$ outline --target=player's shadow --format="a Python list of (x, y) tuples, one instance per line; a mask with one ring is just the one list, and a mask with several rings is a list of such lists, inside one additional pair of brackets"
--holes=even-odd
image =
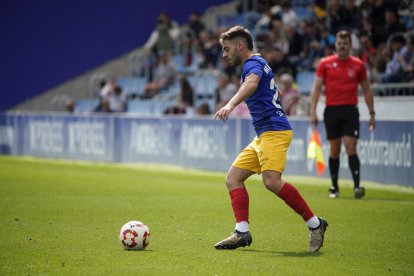
[(296, 252), (285, 252), (269, 250), (246, 249), (245, 249), (243, 250), (239, 250), (244, 252), (261, 253), (269, 253), (276, 256), (277, 257), (295, 257), (299, 258), (308, 257), (318, 257), (322, 255), (324, 253), (320, 252), (310, 252), (306, 251)]
[(366, 201), (370, 202), (389, 203), (409, 204), (413, 204), (414, 203), (410, 202), (404, 200), (392, 198), (378, 197), (365, 197), (361, 199), (356, 199), (353, 197), (350, 196), (346, 197), (342, 197), (338, 199), (336, 199), (334, 200), (341, 201), (347, 201), (362, 202)]

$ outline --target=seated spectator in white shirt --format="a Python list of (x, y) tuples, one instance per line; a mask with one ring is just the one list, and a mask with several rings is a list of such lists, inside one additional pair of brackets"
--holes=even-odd
[(126, 111), (127, 103), (125, 95), (124, 95), (121, 87), (117, 86), (116, 86), (113, 92), (108, 96), (109, 108), (111, 112), (124, 112)]

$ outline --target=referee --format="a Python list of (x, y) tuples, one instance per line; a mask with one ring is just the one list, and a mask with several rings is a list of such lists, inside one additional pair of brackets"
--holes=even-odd
[(358, 103), (358, 84), (361, 85), (370, 116), (369, 125), (369, 130), (373, 131), (375, 127), (375, 115), (373, 97), (367, 78), (367, 74), (366, 69), (362, 61), (356, 57), (349, 55), (352, 47), (350, 32), (342, 30), (337, 33), (335, 42), (336, 54), (331, 55), (322, 59), (317, 68), (313, 85), (311, 96), (311, 112), (310, 116), (311, 122), (315, 128), (319, 120), (316, 113), (316, 108), (322, 89), (323, 84), (325, 86), (326, 102), (326, 107), (324, 113), (324, 121), (327, 135), (330, 145), (329, 168), (332, 182), (332, 186), (329, 190), (330, 193), (329, 198), (339, 198), (338, 175), (340, 164), (339, 159), (342, 141), (343, 141), (348, 157), (349, 166), (354, 183), (354, 197), (358, 199), (364, 197), (365, 193), (365, 189), (360, 186), (360, 162), (357, 153), (357, 144), (359, 137), (359, 113), (357, 105)]

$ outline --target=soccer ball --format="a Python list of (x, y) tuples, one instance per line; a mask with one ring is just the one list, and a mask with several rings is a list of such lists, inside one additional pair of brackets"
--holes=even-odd
[(123, 226), (120, 231), (119, 238), (121, 246), (126, 250), (143, 250), (149, 245), (150, 239), (150, 233), (149, 229), (143, 222), (137, 221), (130, 221)]

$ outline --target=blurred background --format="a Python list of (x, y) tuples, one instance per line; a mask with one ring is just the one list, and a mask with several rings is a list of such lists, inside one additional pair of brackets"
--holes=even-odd
[[(2, 36), (0, 48), (0, 154), (127, 163), (135, 162), (164, 163), (209, 170), (227, 170), (233, 159), (255, 135), (247, 106), (242, 102), (231, 114), (232, 119), (225, 123), (211, 119), (212, 115), (236, 93), (240, 84), (240, 68), (231, 68), (223, 61), (221, 47), (218, 41), (220, 33), (235, 25), (242, 25), (249, 29), (254, 38), (254, 48), (268, 61), (279, 89), (283, 92), (281, 102), (295, 133), (288, 155), (287, 174), (315, 175), (314, 161), (305, 156), (312, 129), (309, 120), (310, 93), (316, 67), (322, 58), (334, 53), (335, 33), (344, 28), (352, 33), (352, 54), (364, 61), (374, 95), (377, 124), (375, 132), (367, 132), (368, 110), (360, 94), (361, 139), (358, 146), (364, 179), (384, 183), (412, 186), (414, 174), (412, 138), (414, 134), (414, 1), (402, 0), (259, 0), (159, 1), (106, 0), (38, 1), (18, 0), (0, 2), (0, 29)], [(345, 151), (341, 151), (341, 177), (349, 177)], [(326, 161), (329, 150), (322, 124), (319, 125)], [(325, 100), (322, 96), (317, 107), (318, 118), (323, 118)]]
[[(412, 0), (350, 0), (312, 1), (250, 0), (168, 1), (92, 0), (54, 1), (48, 0), (36, 1), (20, 0), (16, 1), (2, 1), (0, 5), (0, 29), (3, 37), (0, 52), (0, 110), (92, 112), (126, 112), (136, 114), (210, 114), (223, 105), (237, 90), (240, 71), (228, 67), (221, 61), (221, 50), (217, 40), (220, 33), (233, 25), (240, 24), (248, 28), (255, 38), (255, 48), (269, 61), (278, 84), (286, 96), (282, 101), (289, 116), (308, 116), (309, 94), (315, 68), (320, 58), (333, 53), (336, 31), (346, 29), (353, 33), (353, 54), (361, 58), (367, 67), (375, 96), (413, 96), (413, 19), (414, 15)], [(242, 105), (233, 116), (249, 116), (246, 108)], [(393, 98), (398, 104), (401, 100)]]

